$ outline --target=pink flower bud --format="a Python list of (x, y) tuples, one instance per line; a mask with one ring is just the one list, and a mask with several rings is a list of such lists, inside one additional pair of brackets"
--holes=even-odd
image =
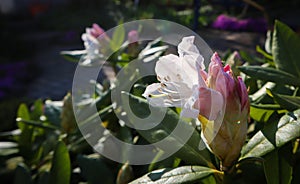
[(136, 30), (131, 30), (128, 34), (128, 39), (129, 43), (133, 43), (138, 41), (139, 38), (138, 33)]
[[(247, 90), (245, 85), (240, 77), (236, 78), (233, 74), (229, 65), (222, 67), (222, 62), (217, 53), (214, 54), (211, 59), (207, 80), (207, 84), (211, 91), (217, 91), (213, 93), (219, 92), (222, 96), (222, 99), (216, 99), (217, 96), (212, 93), (207, 94), (203, 92), (203, 89), (199, 88), (199, 96), (202, 100), (199, 110), (199, 119), (204, 129), (207, 128), (210, 122), (213, 129), (217, 127), (220, 129), (213, 135), (214, 131), (202, 131), (204, 139), (205, 139), (208, 146), (215, 155), (219, 158), (222, 163), (222, 169), (225, 170), (231, 167), (234, 162), (238, 159), (240, 152), (246, 138), (247, 130), (247, 122), (249, 114), (249, 102)], [(223, 99), (223, 103), (224, 112), (223, 113), (220, 106)], [(219, 107), (215, 104), (219, 103)]]

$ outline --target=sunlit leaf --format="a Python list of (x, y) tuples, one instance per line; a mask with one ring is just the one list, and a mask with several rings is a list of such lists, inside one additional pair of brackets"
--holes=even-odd
[(272, 41), (272, 54), (274, 58), (274, 62), (276, 66), (278, 69), (286, 72), (298, 77), (300, 77), (300, 62), (299, 58), (300, 42), (300, 38), (293, 30), (283, 23), (277, 20), (275, 23)]
[(291, 114), (284, 115), (284, 116), (280, 118), (279, 122), (276, 122), (270, 123), (264, 127), (264, 129), (255, 134), (243, 148), (242, 151), (242, 155), (241, 160), (242, 158), (251, 157), (259, 157), (265, 155), (270, 152), (276, 148), (280, 147), (292, 140), (300, 136), (300, 109), (295, 111)]
[(66, 146), (62, 141), (59, 141), (55, 148), (53, 157), (52, 162), (52, 166), (50, 172), (49, 180), (49, 184), (63, 184), (70, 183), (71, 171), (71, 167), (70, 158), (67, 147)]
[(196, 183), (209, 176), (213, 174), (217, 174), (222, 175), (220, 171), (205, 167), (199, 166), (184, 166), (173, 169), (167, 169), (169, 168), (153, 171), (134, 181), (129, 184), (139, 184), (143, 183), (152, 184), (164, 184), (185, 183)]

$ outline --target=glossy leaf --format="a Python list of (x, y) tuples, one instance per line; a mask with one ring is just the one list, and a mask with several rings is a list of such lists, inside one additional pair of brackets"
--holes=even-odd
[(252, 77), (252, 78), (259, 79), (265, 81), (275, 82), (275, 83), (291, 85), (298, 86), (300, 86), (300, 79), (294, 76), (289, 73), (275, 69), (275, 68), (268, 67), (254, 66), (242, 66), (237, 68), (242, 71), (242, 72)]
[(59, 141), (55, 148), (53, 157), (52, 162), (52, 166), (50, 172), (49, 180), (49, 184), (63, 184), (70, 183), (71, 171), (71, 167), (70, 158), (67, 147), (66, 146), (62, 141)]
[(300, 109), (295, 111), (294, 110), (293, 114), (284, 115), (284, 116), (280, 118), (279, 122), (275, 122), (267, 124), (264, 129), (255, 134), (243, 148), (242, 151), (242, 155), (241, 159), (248, 157), (259, 157), (264, 155), (272, 151), (276, 148), (280, 147), (292, 140), (300, 136)]
[[(163, 139), (166, 141), (166, 144), (176, 147), (179, 151), (176, 152), (174, 156), (178, 157), (188, 163), (193, 164), (200, 164), (208, 166), (214, 168), (210, 160), (210, 155), (209, 151), (205, 148), (199, 150), (199, 144), (202, 143), (201, 137), (194, 127), (193, 127), (186, 122), (180, 119), (178, 114), (171, 109), (167, 109), (165, 116), (161, 122), (155, 122), (155, 117), (151, 123), (159, 124), (152, 129), (144, 130), (137, 130), (145, 139), (151, 143), (154, 143)], [(124, 104), (129, 103), (132, 110), (134, 114), (140, 118), (143, 118), (149, 116), (149, 105), (145, 99), (138, 97), (132, 95), (127, 93), (122, 93), (122, 101)], [(181, 137), (177, 135), (171, 134), (176, 126), (180, 126), (181, 133), (184, 134), (188, 132), (192, 132), (191, 136), (187, 142), (184, 142)], [(164, 150), (164, 145), (160, 149)], [(132, 121), (130, 122), (133, 124), (136, 122)]]
[(152, 184), (164, 184), (185, 183), (194, 183), (198, 182), (207, 177), (213, 174), (222, 174), (220, 171), (205, 167), (199, 166), (184, 166), (173, 169), (162, 169), (154, 171), (153, 171), (134, 181), (129, 184), (139, 184), (143, 183)]
[(79, 155), (77, 158), (78, 164), (81, 170), (81, 173), (84, 178), (91, 184), (98, 184), (99, 182), (107, 184), (113, 184), (114, 182), (113, 176), (111, 171), (108, 168), (103, 160), (102, 160), (98, 158), (90, 158), (86, 156)]
[(272, 53), (274, 58), (274, 62), (276, 66), (278, 69), (286, 72), (298, 77), (300, 77), (300, 62), (299, 58), (300, 42), (300, 38), (293, 30), (283, 23), (277, 20), (275, 23), (273, 36), (272, 45)]

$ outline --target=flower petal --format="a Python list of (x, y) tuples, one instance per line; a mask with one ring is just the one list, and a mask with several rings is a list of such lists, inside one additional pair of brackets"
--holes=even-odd
[(218, 116), (220, 116), (223, 114), (224, 104), (225, 106), (223, 97), (221, 93), (215, 90), (209, 88), (201, 87), (199, 89), (199, 96), (197, 100), (194, 105), (195, 109), (199, 109), (199, 114), (203, 116), (209, 120), (216, 120)]

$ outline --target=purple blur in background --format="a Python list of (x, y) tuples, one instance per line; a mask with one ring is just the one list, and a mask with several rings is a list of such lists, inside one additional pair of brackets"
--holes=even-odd
[(250, 31), (255, 32), (266, 33), (267, 29), (267, 21), (263, 18), (252, 18), (242, 19), (238, 19), (234, 17), (231, 17), (227, 15), (222, 14), (220, 15), (219, 15), (213, 23), (212, 26), (213, 28), (225, 30), (240, 31)]

